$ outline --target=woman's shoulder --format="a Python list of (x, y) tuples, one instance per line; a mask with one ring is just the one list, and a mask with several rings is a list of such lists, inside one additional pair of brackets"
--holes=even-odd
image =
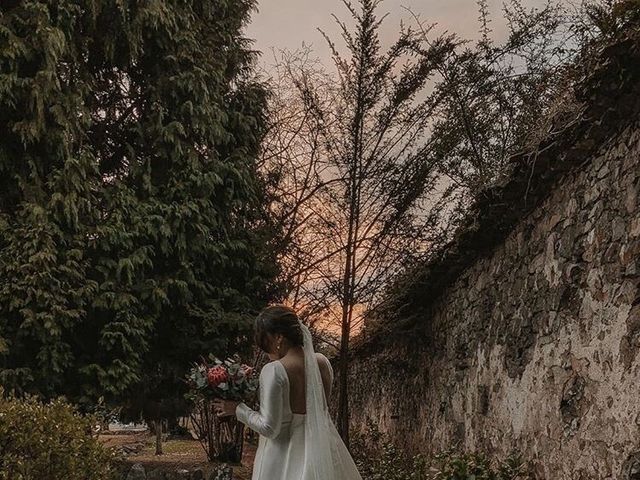
[(319, 352), (316, 352), (316, 356), (320, 369), (326, 371), (332, 376), (333, 374), (333, 368), (329, 359), (323, 354)]
[(318, 352), (316, 352), (316, 357), (318, 361), (322, 363), (326, 363), (330, 364), (330, 362), (328, 358), (322, 353)]
[(275, 373), (275, 372), (277, 368), (277, 364), (276, 366), (277, 361), (269, 361), (268, 363), (264, 364), (261, 370), (261, 375), (266, 375)]
[(284, 373), (285, 376), (287, 371), (284, 371), (284, 367), (278, 360), (274, 360), (267, 363), (263, 366), (260, 375), (260, 379), (264, 380), (268, 378), (278, 380), (282, 378)]

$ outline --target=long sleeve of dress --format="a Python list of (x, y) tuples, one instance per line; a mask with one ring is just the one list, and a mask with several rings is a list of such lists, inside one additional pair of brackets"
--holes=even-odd
[[(331, 396), (334, 378), (334, 372), (331, 363), (325, 355), (321, 353), (315, 353), (320, 363), (324, 364), (327, 371), (328, 377), (327, 381), (328, 385), (324, 384), (325, 392), (327, 403), (329, 403)], [(325, 381), (323, 377), (323, 382)], [(322, 375), (322, 368), (321, 373)]]
[(255, 411), (242, 402), (236, 407), (236, 415), (238, 419), (248, 427), (265, 437), (272, 439), (278, 436), (281, 426), (283, 418), (284, 403), (283, 392), (283, 381), (278, 375), (273, 361), (265, 365), (260, 374), (259, 394), (260, 402), (260, 407), (259, 411)]

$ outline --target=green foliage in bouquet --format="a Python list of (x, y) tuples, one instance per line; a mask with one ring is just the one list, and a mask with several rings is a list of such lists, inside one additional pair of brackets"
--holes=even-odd
[(115, 468), (112, 454), (105, 449), (91, 433), (96, 423), (93, 418), (79, 415), (73, 407), (61, 400), (55, 400), (45, 404), (32, 397), (22, 400), (10, 397), (4, 398), (0, 388), (0, 480), (31, 480), (54, 479), (77, 480), (116, 480)]
[(212, 355), (209, 356), (209, 361), (195, 364), (187, 376), (187, 382), (190, 387), (187, 397), (192, 400), (198, 396), (202, 396), (206, 398), (219, 398), (253, 403), (259, 385), (258, 378), (253, 368), (241, 362), (240, 356), (236, 354), (223, 361)]
[(234, 417), (217, 417), (213, 407), (213, 398), (241, 401), (250, 404), (254, 403), (258, 385), (258, 376), (253, 368), (241, 362), (241, 357), (237, 354), (223, 361), (212, 355), (208, 359), (194, 365), (187, 375), (185, 380), (190, 389), (185, 396), (193, 405), (190, 416), (194, 428), (209, 460), (236, 463), (241, 461), (244, 442), (244, 425)]

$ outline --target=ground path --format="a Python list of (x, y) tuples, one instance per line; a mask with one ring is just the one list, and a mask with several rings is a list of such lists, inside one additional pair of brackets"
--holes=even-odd
[[(155, 436), (145, 432), (128, 433), (109, 434), (101, 435), (100, 439), (103, 444), (109, 448), (113, 448), (117, 451), (126, 453), (126, 461), (132, 465), (138, 463), (143, 465), (147, 471), (156, 469), (171, 470), (184, 469), (192, 471), (199, 468), (206, 472), (212, 469), (200, 444), (197, 440), (182, 439), (168, 440), (163, 443), (163, 455), (159, 456), (155, 455)], [(255, 454), (256, 445), (246, 442), (243, 455), (242, 466), (233, 466), (234, 479), (247, 480), (251, 479), (251, 468)]]

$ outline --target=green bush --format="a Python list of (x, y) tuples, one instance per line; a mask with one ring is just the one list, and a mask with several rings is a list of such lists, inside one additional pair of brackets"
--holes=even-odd
[(362, 434), (356, 434), (352, 435), (351, 449), (358, 468), (364, 480), (426, 480), (428, 464), (426, 459), (423, 455), (410, 456), (385, 438), (373, 423), (369, 420), (366, 432)]
[(431, 458), (424, 455), (410, 455), (386, 439), (379, 431), (373, 423), (369, 422), (365, 434), (353, 434), (352, 451), (360, 472), (364, 480), (527, 480), (529, 477), (518, 455), (513, 455), (502, 461), (493, 461), (481, 453), (459, 453), (454, 450), (442, 453)]
[(480, 453), (464, 453), (448, 452), (436, 456), (433, 460), (429, 469), (429, 473), (425, 480), (525, 480), (529, 478), (518, 455), (513, 455), (502, 461), (492, 461), (484, 455)]
[(91, 434), (93, 423), (92, 418), (79, 415), (72, 406), (59, 399), (45, 404), (34, 398), (22, 400), (10, 397), (5, 398), (0, 387), (0, 480), (112, 480), (114, 476), (113, 458)]

